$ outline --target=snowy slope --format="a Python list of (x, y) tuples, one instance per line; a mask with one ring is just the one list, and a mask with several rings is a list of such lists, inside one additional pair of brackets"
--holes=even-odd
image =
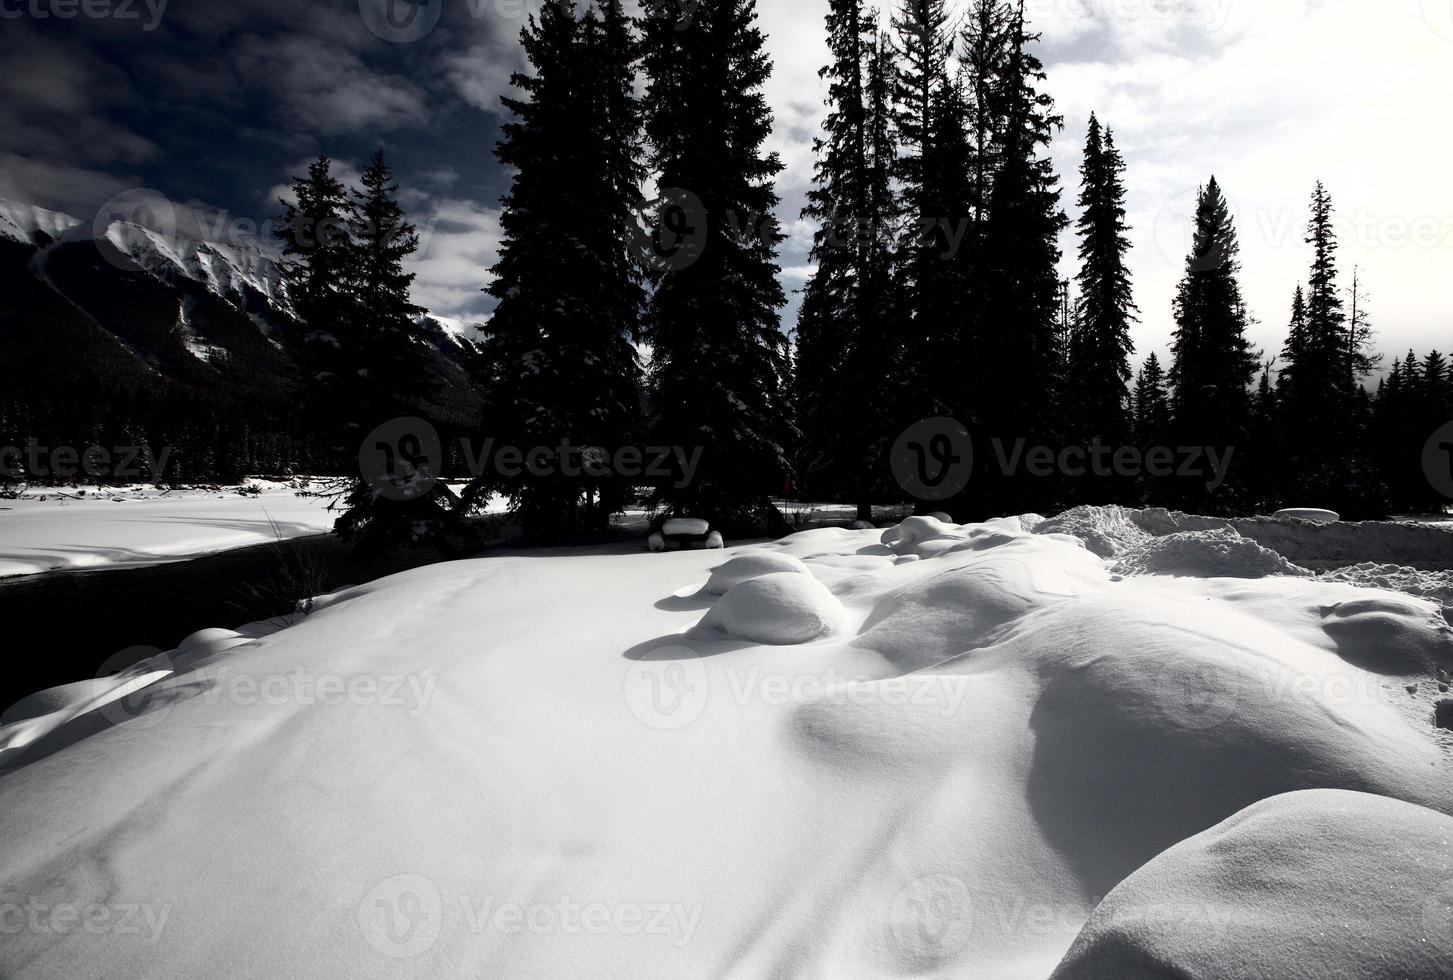
[[(1123, 516), (1102, 512), (1054, 524), (1032, 517), (957, 528), (919, 517), (887, 532), (815, 530), (758, 548), (662, 555), (548, 552), (435, 565), (339, 594), (289, 630), (206, 634), (106, 685), (83, 685), (13, 710), (0, 734), (0, 879), (12, 901), (132, 913), (136, 931), (26, 930), (0, 944), (0, 975), (309, 978), (321, 976), (723, 978), (1048, 978), (1103, 897), (1160, 855), (1264, 800), (1307, 789), (1353, 790), (1453, 814), (1452, 740), (1430, 724), (1435, 672), (1453, 666), (1453, 634), (1432, 602), (1299, 576), (1200, 578), (1180, 544), (1176, 576), (1112, 573)], [(1428, 884), (1365, 860), (1344, 887), (1377, 894), (1366, 928), (1402, 911), (1385, 897)], [(1294, 915), (1258, 925), (1274, 977), (1300, 976), (1285, 936), (1309, 927)], [(1389, 949), (1385, 977), (1453, 951), (1433, 915), (1418, 928), (1419, 950)], [(764, 553), (801, 560), (754, 562), (763, 579), (711, 573), (734, 556)], [(1186, 877), (1187, 901), (1222, 899), (1223, 874)], [(1266, 882), (1275, 906), (1298, 910), (1296, 870)], [(1262, 833), (1289, 849), (1302, 828), (1289, 820)], [(1351, 850), (1359, 823), (1335, 839)]]

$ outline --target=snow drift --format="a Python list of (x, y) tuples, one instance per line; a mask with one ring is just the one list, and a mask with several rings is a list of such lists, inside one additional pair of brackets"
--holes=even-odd
[[(0, 924), (7, 906), (139, 911), (140, 930), (24, 929), (0, 942), (0, 975), (123, 976), (497, 976), (1029, 978), (1107, 976), (1163, 960), (1195, 976), (1236, 976), (1240, 958), (1206, 974), (1193, 952), (1223, 948), (1192, 929), (1143, 931), (1126, 912), (1170, 893), (1191, 904), (1278, 910), (1246, 933), (1258, 976), (1351, 975), (1367, 961), (1343, 937), (1308, 959), (1305, 938), (1362, 900), (1387, 975), (1419, 976), (1448, 949), (1389, 921), (1404, 909), (1426, 909), (1437, 927), (1453, 793), (1453, 735), (1433, 726), (1440, 672), (1453, 668), (1453, 635), (1436, 601), (1288, 572), (1211, 525), (1107, 507), (964, 526), (920, 518), (888, 531), (810, 530), (764, 548), (630, 555), (571, 553), (480, 559), (421, 569), (322, 599), (314, 613), (281, 632), (205, 637), (139, 668), (105, 711), (84, 702), (109, 694), (90, 688), (46, 701), (0, 733)], [(1217, 555), (1215, 562), (1150, 559), (1156, 538), (1207, 531), (1186, 553)], [(722, 597), (700, 587), (745, 554), (759, 564), (736, 565)], [(1344, 892), (1323, 912), (1312, 907), (1339, 874)]]

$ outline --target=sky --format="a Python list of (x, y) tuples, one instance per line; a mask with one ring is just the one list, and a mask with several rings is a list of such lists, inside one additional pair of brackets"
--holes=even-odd
[[(0, 58), (7, 84), (0, 106), (0, 195), (88, 218), (126, 208), (141, 187), (175, 203), (183, 234), (230, 239), (265, 233), (292, 176), (321, 152), (334, 158), (343, 177), (354, 176), (373, 147), (385, 146), (425, 245), (415, 262), (415, 301), (439, 314), (477, 321), (488, 316), (487, 277), (498, 247), (499, 199), (510, 177), (493, 157), (510, 72), (521, 66), (518, 33), (540, 0), (166, 0), (0, 0)], [(1448, 113), (1453, 84), (1453, 0), (1025, 0), (1054, 96), (1067, 124), (1052, 148), (1072, 219), (1085, 128), (1091, 111), (1113, 129), (1127, 163), (1138, 356), (1168, 350), (1172, 301), (1188, 248), (1196, 191), (1214, 173), (1237, 214), (1253, 342), (1272, 356), (1281, 349), (1292, 291), (1305, 277), (1310, 255), (1303, 240), (1312, 186), (1324, 180), (1337, 208), (1344, 286), (1356, 265), (1383, 351), (1453, 349), (1453, 133)], [(777, 121), (770, 145), (787, 165), (777, 184), (789, 238), (780, 257), (786, 289), (799, 291), (809, 274), (810, 228), (797, 220), (812, 171), (812, 139), (822, 120), (825, 0), (758, 0), (776, 69), (766, 91)], [(1074, 277), (1076, 241), (1066, 233), (1062, 276)], [(795, 294), (783, 326), (795, 321)]]

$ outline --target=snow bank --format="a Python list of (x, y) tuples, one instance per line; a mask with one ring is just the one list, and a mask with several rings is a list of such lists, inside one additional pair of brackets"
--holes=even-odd
[(1282, 795), (1252, 806), (1218, 826), (1167, 851), (1120, 885), (1097, 909), (1052, 980), (1091, 980), (1175, 977), (1185, 980), (1222, 980), (1227, 977), (1288, 978), (1358, 977), (1368, 980), (1443, 980), (1453, 974), (1453, 819), (1432, 810), (1366, 794), (1325, 790)]
[[(1302, 576), (1203, 577), (1219, 568), (1120, 577), (1110, 567), (1153, 537), (1134, 512), (1111, 510), (960, 526), (917, 519), (890, 532), (814, 529), (767, 548), (654, 555), (559, 549), (532, 557), (495, 556), (419, 569), (325, 598), (291, 629), (204, 635), (132, 678), (125, 712), (86, 707), (101, 689), (57, 696), (0, 731), (0, 901), (150, 910), (162, 928), (139, 935), (25, 930), (0, 942), (0, 976), (200, 976), (319, 977), (796, 977), (1049, 978), (1105, 896), (1164, 854), (1263, 801), (1306, 790), (1349, 790), (1453, 814), (1452, 734), (1434, 727), (1439, 671), (1453, 666), (1453, 634), (1433, 601)], [(1267, 821), (1245, 865), (1214, 841), (1195, 845), (1185, 895), (1303, 909), (1301, 883), (1320, 895), (1339, 871), (1338, 909), (1363, 900), (1376, 924), (1433, 897), (1415, 863), (1433, 856), (1428, 819), (1349, 819), (1387, 837), (1366, 845), (1317, 819)], [(719, 598), (682, 590), (735, 558), (769, 552), (807, 567), (740, 581)], [(1243, 897), (1227, 868), (1271, 861), (1285, 873)], [(1106, 903), (1088, 935), (1131, 935)], [(1395, 851), (1395, 830), (1418, 845)]]
[(1106, 507), (1081, 506), (1038, 524), (1034, 531), (1039, 534), (1061, 534), (1080, 539), (1091, 552), (1103, 558), (1111, 558), (1147, 543), (1153, 536), (1138, 524), (1135, 511), (1116, 506)]
[(1316, 524), (1327, 524), (1336, 523), (1341, 520), (1341, 515), (1333, 511), (1315, 508), (1285, 508), (1272, 515), (1274, 519), (1305, 521)]
[(1117, 575), (1186, 575), (1204, 577), (1262, 578), (1271, 575), (1311, 576), (1311, 572), (1293, 565), (1280, 555), (1228, 528), (1217, 530), (1184, 532), (1150, 539), (1123, 552), (1111, 568)]

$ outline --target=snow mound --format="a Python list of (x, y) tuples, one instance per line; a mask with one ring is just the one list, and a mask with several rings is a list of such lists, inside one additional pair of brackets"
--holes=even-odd
[(1272, 515), (1273, 519), (1284, 520), (1298, 520), (1316, 524), (1333, 524), (1341, 521), (1341, 515), (1333, 511), (1314, 508), (1286, 508), (1278, 511)]
[(1453, 571), (1425, 571), (1398, 565), (1370, 563), (1363, 563), (1326, 572), (1318, 577), (1324, 581), (1343, 582), (1361, 587), (1382, 589), (1399, 592), (1435, 601), (1441, 604), (1445, 611), (1453, 611)]
[(673, 518), (665, 522), (662, 533), (669, 536), (678, 535), (705, 535), (710, 531), (710, 525), (706, 520), (694, 518)]
[(772, 574), (786, 573), (812, 576), (808, 566), (800, 559), (783, 552), (749, 552), (730, 560), (714, 571), (703, 590), (707, 595), (722, 596), (739, 583)]
[(1153, 575), (1242, 578), (1261, 578), (1273, 575), (1311, 576), (1311, 572), (1294, 565), (1278, 554), (1228, 528), (1210, 531), (1190, 531), (1150, 539), (1124, 552), (1110, 568), (1113, 573), (1124, 576)]
[(932, 516), (912, 516), (895, 526), (884, 531), (880, 539), (882, 544), (900, 553), (904, 553), (923, 542), (951, 536), (956, 529), (953, 525), (944, 522)]
[(1175, 977), (1184, 980), (1222, 980), (1226, 978), (1356, 977), (1365, 980), (1442, 980), (1453, 974), (1453, 819), (1433, 810), (1377, 796), (1336, 790), (1315, 790), (1278, 796), (1247, 808), (1225, 822), (1163, 853), (1115, 889), (1099, 906), (1051, 980), (1131, 980)]
[(1034, 533), (1043, 535), (1062, 534), (1080, 539), (1090, 551), (1102, 558), (1114, 558), (1149, 541), (1153, 536), (1136, 523), (1134, 512), (1119, 506), (1100, 507), (1081, 506), (1038, 524), (1034, 529)]
[(701, 629), (733, 638), (774, 645), (797, 645), (820, 638), (833, 630), (842, 612), (842, 604), (826, 587), (809, 575), (791, 572), (779, 572), (742, 582), (726, 593), (712, 608), (702, 622)]

